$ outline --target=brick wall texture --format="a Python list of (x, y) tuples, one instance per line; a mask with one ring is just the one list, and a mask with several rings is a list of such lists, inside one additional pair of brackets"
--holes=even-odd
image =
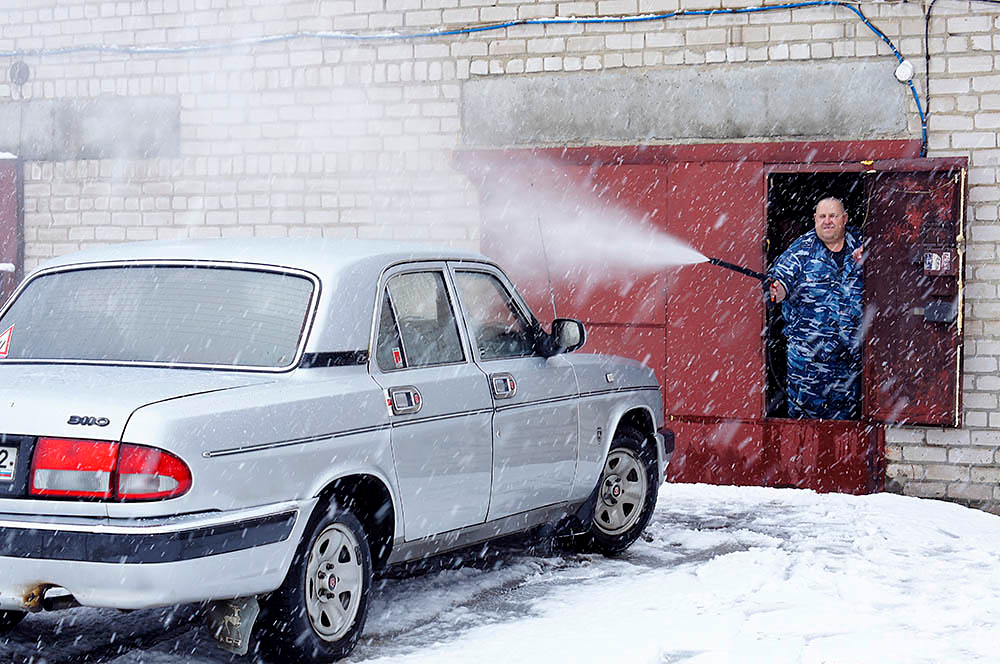
[[(185, 47), (301, 32), (410, 32), (537, 17), (607, 16), (752, 6), (745, 0), (614, 0), (551, 2), (492, 0), (57, 0), (19, 0), (0, 8), (0, 68), (22, 59), (32, 72), (22, 87), (0, 75), (0, 103), (48, 99), (87, 99), (105, 96), (169, 95), (180, 99), (180, 152), (164, 159), (27, 161), (24, 166), (24, 215), (27, 269), (51, 256), (102, 243), (175, 237), (288, 236), (430, 239), (477, 248), (478, 207), (475, 187), (452, 166), (452, 150), (461, 146), (461, 92), (469, 78), (547, 72), (631, 70), (761, 62), (891, 58), (890, 50), (849, 10), (840, 6), (801, 7), (749, 14), (700, 16), (631, 23), (523, 25), (465, 35), (389, 41), (300, 38), (194, 51)], [(888, 431), (888, 479), (907, 494), (954, 499), (992, 508), (1000, 502), (1000, 278), (998, 206), (1000, 198), (1000, 7), (984, 3), (941, 0), (930, 23), (931, 91), (928, 157), (961, 156), (969, 159), (964, 428), (955, 431), (902, 426)], [(917, 89), (924, 93), (924, 3), (865, 2), (860, 7), (915, 66)], [(146, 48), (175, 47), (176, 52), (61, 51), (96, 44)], [(907, 138), (920, 138), (920, 122), (910, 97)]]

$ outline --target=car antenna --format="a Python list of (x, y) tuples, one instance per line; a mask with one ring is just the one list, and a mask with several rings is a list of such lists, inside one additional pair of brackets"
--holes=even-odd
[(541, 222), (540, 215), (536, 215), (536, 219), (538, 227), (543, 255), (543, 261), (545, 266), (546, 274), (550, 297), (551, 304), (553, 312), (553, 319), (558, 318), (556, 307), (552, 282), (547, 254)]

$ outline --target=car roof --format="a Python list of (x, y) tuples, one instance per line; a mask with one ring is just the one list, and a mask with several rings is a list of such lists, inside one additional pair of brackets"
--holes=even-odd
[(342, 352), (368, 349), (376, 299), (376, 286), (383, 271), (394, 264), (419, 261), (493, 262), (477, 252), (425, 244), (392, 241), (306, 238), (222, 238), (218, 239), (178, 240), (128, 243), (89, 249), (55, 258), (40, 266), (38, 270), (100, 263), (138, 261), (204, 261), (242, 263), (305, 270), (320, 278), (321, 295), (314, 323), (306, 347), (306, 352)]
[(39, 269), (90, 263), (147, 260), (185, 260), (238, 262), (303, 269), (322, 276), (347, 265), (363, 262), (370, 262), (384, 267), (401, 261), (424, 260), (459, 260), (488, 261), (485, 257), (475, 252), (426, 244), (391, 241), (310, 238), (214, 238), (125, 243), (92, 248), (54, 258), (43, 264)]

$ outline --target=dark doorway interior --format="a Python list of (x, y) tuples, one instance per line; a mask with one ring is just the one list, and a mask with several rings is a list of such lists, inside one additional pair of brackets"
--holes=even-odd
[[(848, 231), (864, 237), (865, 203), (865, 189), (862, 173), (770, 173), (768, 177), (767, 228), (765, 247), (765, 259), (768, 267), (801, 235), (814, 228), (813, 215), (816, 203), (825, 197), (837, 197), (844, 203), (848, 216)], [(788, 417), (784, 388), (786, 377), (786, 342), (782, 333), (783, 323), (780, 306), (769, 306), (766, 315), (766, 332), (767, 392), (766, 415), (770, 417)]]

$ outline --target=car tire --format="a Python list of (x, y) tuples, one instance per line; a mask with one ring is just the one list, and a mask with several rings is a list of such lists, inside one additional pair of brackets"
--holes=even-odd
[(612, 441), (596, 491), (596, 502), (589, 529), (583, 539), (584, 547), (608, 555), (615, 555), (627, 549), (640, 535), (648, 523), (655, 508), (659, 485), (657, 457), (653, 441), (632, 427), (620, 426)]
[(287, 576), (282, 586), (262, 601), (264, 619), (258, 646), (269, 662), (332, 662), (346, 657), (353, 649), (364, 627), (372, 579), (372, 561), (367, 537), (359, 520), (349, 511), (332, 507), (314, 516), (294, 557)]
[(11, 631), (23, 620), (26, 615), (26, 612), (9, 610), (0, 610), (0, 635)]

